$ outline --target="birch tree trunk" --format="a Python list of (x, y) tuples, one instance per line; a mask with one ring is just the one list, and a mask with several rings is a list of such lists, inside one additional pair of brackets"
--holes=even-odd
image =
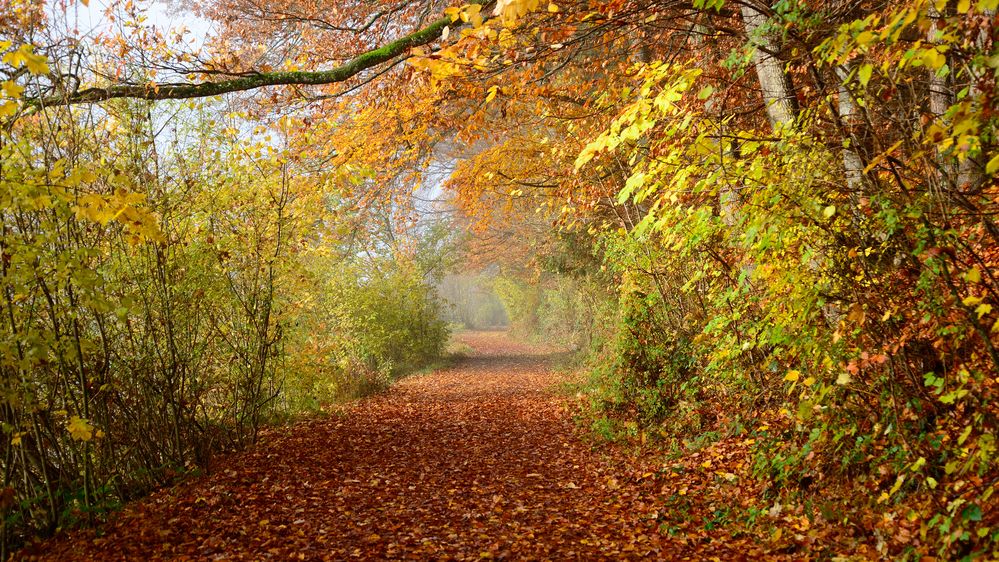
[[(975, 157), (969, 157), (959, 165), (959, 169), (957, 181), (958, 188), (967, 193), (976, 193), (985, 181), (985, 163), (987, 158), (985, 154), (981, 154)], [(969, 67), (969, 97), (973, 103), (981, 103), (980, 99), (982, 92), (978, 82), (979, 77), (974, 75)], [(988, 37), (986, 31), (983, 27), (979, 32), (975, 42), (977, 50), (982, 51), (985, 47)], [(995, 16), (995, 10), (985, 10), (982, 15), (989, 22), (994, 22)]]
[[(929, 109), (934, 118), (938, 118), (945, 114), (952, 102), (953, 96), (947, 82), (947, 76), (939, 76), (937, 72), (933, 70), (929, 70), (929, 80), (928, 84), (929, 94)], [(936, 42), (936, 35), (938, 31), (938, 22), (942, 17), (941, 13), (937, 10), (935, 6), (931, 3), (928, 9), (928, 13), (931, 23), (927, 33), (927, 40), (932, 44)]]
[(793, 126), (798, 110), (797, 102), (791, 77), (785, 72), (784, 65), (778, 56), (779, 46), (777, 39), (763, 29), (768, 19), (761, 9), (746, 3), (741, 6), (742, 18), (750, 44), (754, 47), (753, 60), (769, 120), (774, 129), (784, 128)]
[[(778, 57), (779, 49), (777, 42), (764, 28), (768, 18), (761, 9), (744, 3), (741, 8), (746, 35), (753, 50), (753, 61), (769, 121), (774, 130), (793, 127), (798, 108), (791, 78), (784, 70), (784, 65)], [(738, 194), (727, 188), (719, 194), (720, 209), (726, 217), (727, 224), (734, 224), (736, 219)]]
[(859, 109), (851, 91), (847, 85), (847, 81), (855, 66), (852, 62), (836, 69), (836, 75), (839, 80), (837, 108), (840, 121), (850, 145), (843, 148), (843, 166), (847, 185), (854, 197), (859, 194), (862, 185), (864, 164), (858, 151), (858, 140), (853, 130), (859, 117)]

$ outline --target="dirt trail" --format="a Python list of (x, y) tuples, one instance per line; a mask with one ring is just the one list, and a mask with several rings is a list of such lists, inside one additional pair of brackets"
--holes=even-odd
[(149, 559), (204, 560), (480, 559), (484, 558), (586, 560), (659, 557), (674, 559), (694, 551), (728, 560), (748, 554), (662, 534), (660, 486), (639, 476), (620, 459), (609, 462), (578, 437), (563, 399), (553, 389), (559, 378), (548, 369), (549, 357), (496, 333), (472, 333), (461, 338), (475, 353), (453, 367), (402, 381), (385, 394), (356, 402), (342, 415), (301, 424), (269, 434), (254, 450), (227, 458), (213, 473), (155, 494), (127, 508), (98, 534), (79, 530), (27, 551), (43, 559), (145, 560)]

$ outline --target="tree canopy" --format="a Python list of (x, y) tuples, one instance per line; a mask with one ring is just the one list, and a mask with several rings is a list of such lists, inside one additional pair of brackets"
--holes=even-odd
[[(790, 506), (814, 520), (862, 530), (884, 557), (987, 557), (996, 550), (996, 399), (999, 365), (999, 281), (996, 0), (927, 1), (501, 0), (491, 3), (192, 0), (184, 8), (216, 26), (201, 48), (195, 50), (182, 32), (157, 29), (133, 2), (110, 3), (102, 32), (75, 31), (73, 3), (46, 5), (10, 0), (0, 22), (2, 37), (2, 261), (5, 490), (0, 506), (10, 519), (5, 542), (60, 525), (70, 504), (86, 514), (166, 480), (162, 467), (190, 467), (218, 448), (251, 441), (262, 422), (308, 410), (435, 358), (447, 339), (443, 317), (471, 325), (474, 317), (508, 319), (515, 334), (578, 346), (584, 360), (583, 418), (602, 437), (660, 438), (684, 455), (706, 440), (739, 437), (763, 491), (746, 500), (745, 517), (756, 519), (765, 503)], [(490, 295), (449, 316), (439, 296), (450, 291), (455, 302), (473, 293)], [(129, 478), (114, 479), (112, 466), (124, 466)]]

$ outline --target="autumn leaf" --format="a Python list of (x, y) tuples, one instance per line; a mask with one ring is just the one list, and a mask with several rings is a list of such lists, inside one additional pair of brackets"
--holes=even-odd
[(67, 424), (67, 428), (71, 436), (74, 440), (85, 441), (89, 441), (95, 436), (94, 427), (86, 420), (74, 415), (70, 417)]

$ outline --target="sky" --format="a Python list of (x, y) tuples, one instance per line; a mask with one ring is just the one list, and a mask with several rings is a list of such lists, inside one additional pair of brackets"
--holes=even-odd
[[(134, 0), (135, 5), (146, 11), (148, 19), (145, 23), (166, 31), (186, 28), (189, 32), (186, 36), (189, 46), (195, 49), (199, 48), (212, 31), (212, 23), (206, 19), (200, 18), (182, 8), (180, 2), (167, 1)], [(81, 36), (93, 36), (111, 29), (109, 21), (105, 14), (111, 2), (107, 0), (90, 0), (88, 6), (79, 0), (65, 0), (69, 6), (65, 20), (70, 26), (77, 29)], [(61, 11), (60, 2), (49, 3), (50, 14)], [(63, 16), (59, 13), (55, 19), (62, 20)]]
[[(147, 19), (143, 24), (154, 26), (165, 33), (168, 38), (173, 36), (165, 32), (186, 28), (189, 32), (185, 35), (186, 51), (197, 52), (214, 31), (212, 22), (196, 16), (183, 8), (180, 2), (173, 0), (152, 1), (148, 0), (133, 0), (134, 4), (145, 11)], [(106, 15), (107, 8), (114, 3), (109, 0), (92, 0), (86, 5), (80, 0), (52, 0), (48, 7), (52, 21), (59, 23), (79, 37), (93, 37), (113, 30), (113, 24)], [(443, 197), (443, 184), (453, 171), (454, 157), (442, 154), (427, 171), (424, 184), (414, 195), (413, 205), (418, 213), (435, 220), (440, 212), (439, 199)], [(170, 120), (174, 112), (168, 108), (162, 111), (152, 111), (157, 121)], [(244, 134), (251, 137), (252, 124), (247, 124)], [(62, 5), (69, 5), (64, 16), (62, 12)]]

